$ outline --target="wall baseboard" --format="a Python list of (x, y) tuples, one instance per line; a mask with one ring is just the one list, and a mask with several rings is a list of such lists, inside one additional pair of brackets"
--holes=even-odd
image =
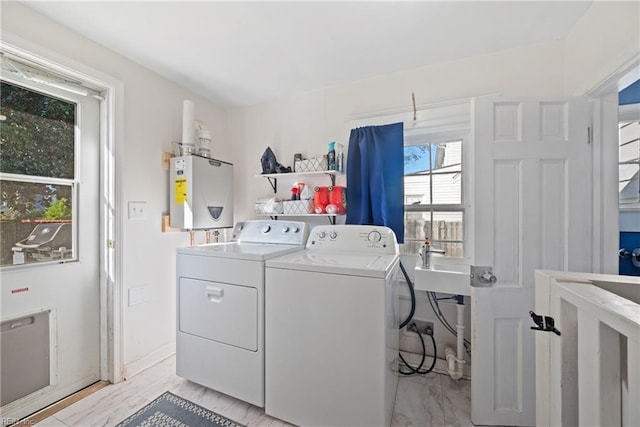
[(125, 365), (124, 370), (124, 379), (126, 380), (175, 354), (176, 350), (176, 343), (174, 342), (164, 345), (139, 359)]

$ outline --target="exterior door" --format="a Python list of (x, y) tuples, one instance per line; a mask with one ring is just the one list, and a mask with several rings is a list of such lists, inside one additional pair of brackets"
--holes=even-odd
[(529, 313), (534, 307), (534, 269), (591, 272), (592, 249), (592, 186), (591, 147), (589, 139), (589, 106), (586, 98), (556, 99), (506, 99), (488, 97), (475, 99), (473, 115), (474, 151), (475, 265), (492, 266), (497, 281), (492, 287), (472, 287), (472, 422), (478, 425), (535, 425), (535, 390), (534, 333)]
[(2, 368), (0, 372), (2, 387), (2, 416), (4, 420), (22, 418), (99, 380), (100, 376), (100, 228), (99, 211), (100, 101), (94, 97), (78, 95), (72, 91), (55, 89), (51, 86), (6, 77), (3, 69), (1, 118), (2, 144), (2, 168), (0, 175), (2, 190), (0, 231), (2, 251), (1, 282), (1, 334)]

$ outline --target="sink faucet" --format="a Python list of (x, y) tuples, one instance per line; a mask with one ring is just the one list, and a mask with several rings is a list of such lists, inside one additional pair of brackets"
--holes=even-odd
[(422, 260), (422, 268), (431, 268), (430, 258), (432, 253), (436, 253), (443, 254), (447, 253), (443, 250), (435, 249), (431, 248), (430, 242), (428, 236), (425, 240), (425, 244), (422, 248), (422, 254), (421, 252)]

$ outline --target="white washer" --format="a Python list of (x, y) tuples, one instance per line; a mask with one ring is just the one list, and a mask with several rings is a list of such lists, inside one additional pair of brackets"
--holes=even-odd
[(310, 234), (305, 251), (283, 256), (267, 261), (265, 289), (265, 337), (266, 343), (265, 366), (266, 413), (294, 424), (306, 426), (390, 426), (398, 381), (399, 320), (398, 293), (399, 263), (398, 246), (393, 231), (385, 227), (353, 225), (316, 226)]
[(177, 375), (260, 407), (264, 407), (264, 287), (265, 261), (270, 258), (304, 249), (308, 231), (307, 225), (303, 222), (260, 220), (237, 225), (234, 234), (238, 241), (182, 248), (177, 250), (177, 320), (176, 367)]

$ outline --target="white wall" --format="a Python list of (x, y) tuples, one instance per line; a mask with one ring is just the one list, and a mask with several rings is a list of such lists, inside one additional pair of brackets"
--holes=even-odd
[(571, 30), (565, 40), (564, 83), (566, 95), (582, 95), (604, 80), (620, 67), (640, 52), (640, 2), (611, 2), (595, 1)]
[[(116, 121), (120, 163), (117, 181), (122, 197), (118, 212), (123, 218), (122, 241), (116, 242), (117, 250), (122, 251), (123, 287), (124, 308), (123, 317), (123, 338), (124, 360), (128, 373), (134, 372), (173, 352), (175, 347), (175, 248), (188, 245), (188, 235), (184, 233), (161, 233), (161, 214), (168, 211), (168, 172), (162, 169), (162, 152), (171, 150), (171, 141), (181, 141), (182, 99), (193, 99), (196, 104), (196, 117), (206, 122), (212, 131), (214, 156), (222, 160), (233, 161), (226, 131), (226, 113), (209, 102), (183, 89), (177, 85), (52, 21), (16, 2), (2, 2), (2, 24), (3, 38), (8, 35), (52, 52), (58, 57), (64, 57), (120, 80), (124, 86), (122, 109), (117, 112)], [(131, 307), (126, 304), (127, 289), (146, 285), (150, 301)], [(127, 219), (127, 201), (147, 201), (147, 219), (131, 221)]]
[[(360, 81), (334, 88), (301, 94), (283, 100), (229, 111), (229, 133), (235, 149), (236, 167), (247, 172), (238, 177), (235, 204), (236, 219), (241, 220), (253, 217), (253, 204), (256, 198), (268, 196), (270, 186), (254, 176), (261, 172), (259, 160), (266, 147), (271, 147), (280, 163), (291, 165), (294, 153), (300, 152), (310, 157), (326, 154), (328, 143), (333, 140), (347, 144), (350, 130), (349, 121), (354, 115), (411, 107), (411, 93), (415, 91), (417, 104), (427, 104), (479, 95), (501, 93), (515, 96), (550, 95), (562, 95), (562, 42), (553, 42), (421, 68)], [(290, 188), (282, 185), (283, 190)]]

